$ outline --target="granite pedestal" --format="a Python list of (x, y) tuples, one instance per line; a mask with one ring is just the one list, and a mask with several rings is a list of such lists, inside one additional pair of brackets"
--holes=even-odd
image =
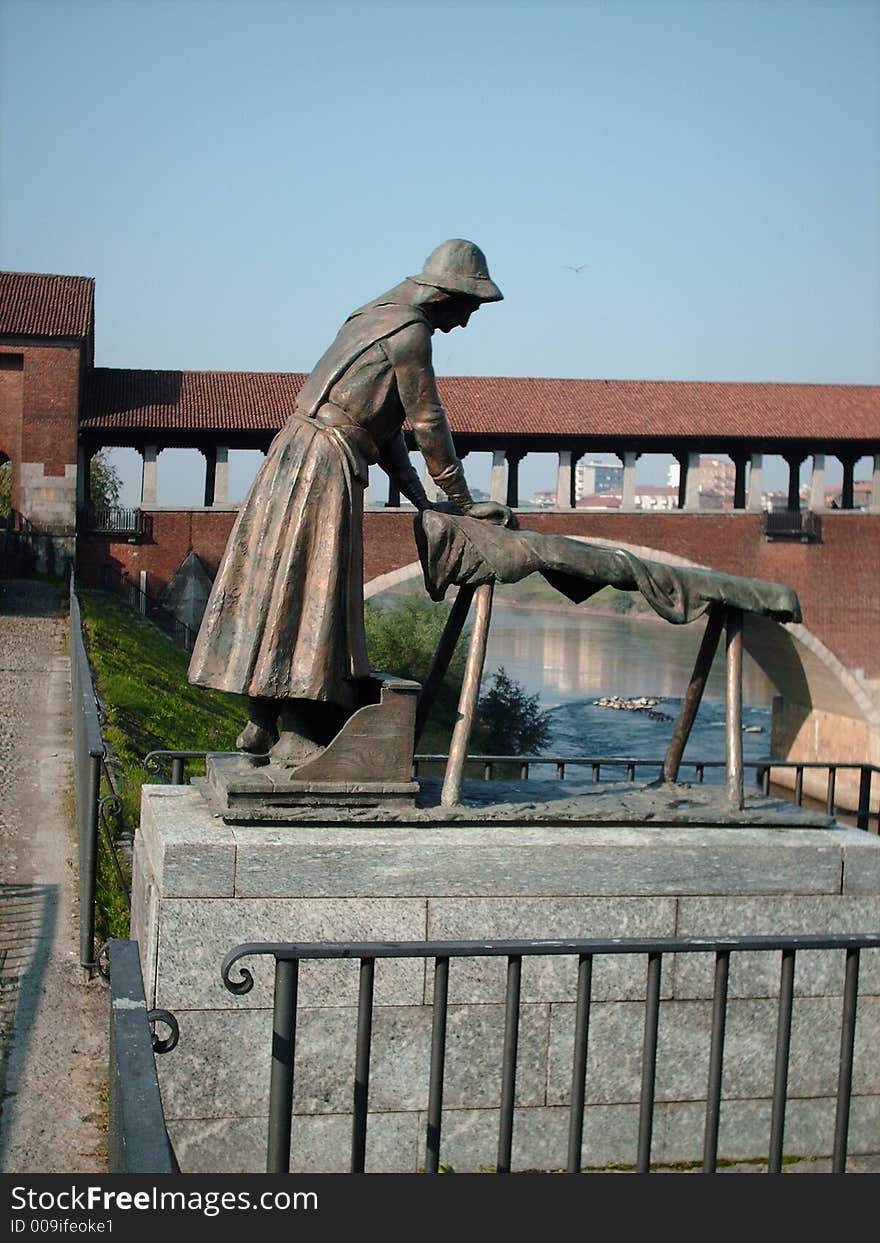
[[(219, 967), (225, 954), (241, 942), (757, 935), (876, 931), (880, 926), (880, 839), (752, 795), (736, 817), (698, 787), (653, 790), (581, 791), (578, 800), (596, 816), (548, 815), (542, 791), (513, 783), (506, 794), (494, 785), (495, 811), (471, 791), (471, 804), (441, 815), (426, 783), (420, 805), (393, 813), (357, 808), (332, 818), (325, 808), (305, 809), (295, 824), (232, 824), (213, 812), (196, 786), (146, 786), (135, 844), (132, 936), (139, 944), (149, 1005), (173, 1009), (180, 1023), (180, 1046), (157, 1061), (168, 1129), (184, 1172), (260, 1171), (265, 1168), (272, 997), (272, 960), (249, 959), (256, 987), (240, 998), (223, 988)], [(367, 1171), (416, 1171), (424, 1165), (433, 967), (416, 959), (377, 963), (367, 1156)], [(292, 1168), (301, 1171), (343, 1171), (348, 1165), (358, 979), (356, 962), (307, 963), (301, 968)], [(452, 963), (441, 1160), (459, 1171), (492, 1166), (497, 1152), (505, 963), (461, 959)], [(577, 962), (540, 958), (524, 962), (513, 1160), (518, 1170), (565, 1167)], [(635, 1162), (645, 987), (645, 960), (619, 958), (595, 962), (583, 1165)], [(653, 1151), (656, 1162), (701, 1159), (713, 983), (711, 955), (664, 960)], [(732, 1161), (759, 1158), (768, 1152), (779, 969), (777, 954), (744, 956), (731, 970), (719, 1153)], [(785, 1152), (826, 1156), (832, 1148), (843, 973), (842, 955), (824, 951), (798, 956)], [(880, 951), (866, 951), (862, 963), (849, 1150), (880, 1153), (880, 1065), (875, 1052), (880, 1023)]]

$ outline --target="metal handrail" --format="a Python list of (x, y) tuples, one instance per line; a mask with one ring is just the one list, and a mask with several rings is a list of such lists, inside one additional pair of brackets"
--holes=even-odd
[[(803, 806), (803, 773), (805, 769), (827, 771), (826, 814), (855, 814), (857, 828), (871, 832), (872, 821), (880, 833), (880, 811), (870, 810), (874, 774), (880, 774), (880, 765), (856, 761), (811, 761), (777, 760), (768, 758), (742, 761), (744, 769), (755, 769), (757, 784), (769, 795), (771, 771), (778, 769), (795, 771), (794, 803)], [(655, 768), (661, 776), (665, 759), (616, 756), (582, 757), (547, 755), (491, 755), (469, 754), (465, 762), (483, 767), (483, 780), (492, 780), (497, 766), (518, 767), (522, 781), (529, 779), (532, 765), (554, 765), (557, 779), (564, 780), (566, 767), (591, 767), (593, 782), (601, 781), (603, 767), (626, 767), (626, 780), (634, 781), (637, 768)], [(218, 752), (157, 749), (149, 753), (142, 762), (147, 771), (158, 772), (163, 761), (170, 761), (172, 772), (171, 784), (185, 784), (185, 761), (202, 759)], [(836, 793), (836, 774), (844, 769), (860, 773), (858, 807), (854, 810), (838, 803)], [(727, 761), (683, 759), (681, 767), (694, 769), (696, 783), (702, 783), (707, 769), (724, 769)], [(427, 763), (445, 764), (449, 756), (438, 754), (416, 754), (413, 764), (413, 777), (418, 776), (420, 766)]]
[(79, 907), (79, 935), (80, 965), (91, 972), (97, 965), (95, 954), (95, 905), (101, 774), (105, 750), (98, 717), (96, 698), (83, 638), (81, 614), (75, 590), (74, 577), (71, 573), (69, 614), (71, 685), (73, 715), (73, 738), (75, 805), (78, 847), (80, 898)]
[[(111, 1010), (109, 1051), (108, 1168), (110, 1173), (145, 1174), (168, 1174), (181, 1172), (167, 1134), (154, 1057), (169, 1052), (178, 1044), (179, 1029), (175, 1015), (165, 1010), (147, 1010), (137, 942), (112, 938), (107, 944), (110, 968)], [(167, 1026), (172, 1034), (163, 1041), (150, 1029), (157, 1021)]]
[[(80, 964), (87, 971), (101, 970), (101, 956), (95, 954), (95, 918), (99, 831), (103, 836), (118, 886), (128, 909), (131, 905), (130, 888), (123, 871), (115, 838), (121, 823), (122, 802), (107, 764), (107, 756), (98, 713), (98, 703), (84, 641), (81, 612), (72, 572), (70, 579), (70, 598), (69, 615), (73, 720), (75, 807), (77, 830), (80, 888), (79, 918), (80, 928)], [(101, 796), (102, 780), (109, 793)]]
[(81, 520), (87, 531), (97, 534), (114, 534), (146, 539), (152, 539), (152, 516), (138, 508), (130, 508), (102, 505), (87, 505), (80, 509)]
[(587, 1055), (593, 960), (596, 955), (646, 955), (647, 969), (636, 1169), (641, 1173), (650, 1173), (663, 956), (667, 954), (699, 953), (716, 955), (703, 1146), (703, 1173), (716, 1172), (730, 954), (775, 951), (782, 955), (767, 1172), (781, 1173), (793, 1004), (796, 954), (803, 950), (834, 949), (845, 952), (832, 1173), (846, 1170), (860, 950), (880, 948), (880, 932), (789, 936), (747, 936), (541, 940), (293, 943), (244, 943), (229, 951), (221, 964), (221, 980), (230, 993), (242, 996), (253, 988), (254, 976), (240, 960), (260, 955), (274, 958), (275, 968), (267, 1155), (267, 1173), (287, 1173), (290, 1169), (296, 1051), (299, 963), (308, 960), (359, 960), (360, 980), (352, 1103), (351, 1173), (364, 1173), (368, 1119), (375, 966), (377, 959), (434, 959), (434, 990), (426, 1136), (426, 1169), (435, 1174), (440, 1168), (449, 968), (452, 958), (507, 957), (507, 980), (498, 1141), (497, 1173), (510, 1173), (514, 1121), (522, 959), (529, 956), (571, 956), (578, 965), (566, 1171), (580, 1172), (588, 1070)]

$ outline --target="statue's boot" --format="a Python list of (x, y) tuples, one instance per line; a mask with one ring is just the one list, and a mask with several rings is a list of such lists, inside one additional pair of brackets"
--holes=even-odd
[(236, 740), (236, 746), (239, 750), (253, 754), (266, 754), (278, 739), (277, 721), (278, 706), (274, 701), (255, 698), (249, 698), (249, 721)]
[(299, 767), (320, 754), (325, 748), (319, 743), (292, 730), (282, 730), (278, 740), (269, 751), (270, 762), (285, 768), (294, 769)]

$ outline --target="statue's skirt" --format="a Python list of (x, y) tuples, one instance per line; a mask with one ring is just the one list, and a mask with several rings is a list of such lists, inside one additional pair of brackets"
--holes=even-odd
[(363, 497), (368, 478), (368, 458), (363, 452), (363, 430), (334, 425), (320, 415), (315, 419), (293, 414), (274, 440), (238, 515), (205, 612), (188, 671), (190, 682), (229, 692), (270, 699), (303, 698), (331, 702), (347, 709), (357, 705), (355, 679), (369, 675), (363, 615)]

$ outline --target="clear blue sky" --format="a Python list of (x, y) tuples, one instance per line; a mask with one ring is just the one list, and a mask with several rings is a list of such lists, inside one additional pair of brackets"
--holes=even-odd
[(0, 261), (5, 269), (94, 275), (99, 366), (308, 371), (350, 310), (418, 268), (431, 248), (446, 237), (465, 236), (481, 244), (507, 300), (483, 309), (468, 328), (434, 343), (438, 374), (880, 383), (880, 2), (874, 0), (239, 0), (0, 0)]

